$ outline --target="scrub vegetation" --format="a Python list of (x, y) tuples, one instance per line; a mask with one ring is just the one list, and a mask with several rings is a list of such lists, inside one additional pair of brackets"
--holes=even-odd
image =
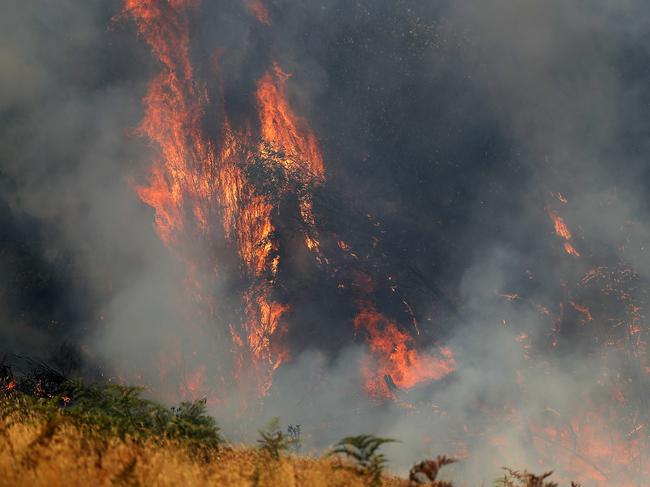
[[(235, 445), (225, 442), (214, 419), (207, 414), (204, 401), (186, 402), (172, 409), (142, 397), (140, 388), (117, 385), (89, 385), (77, 380), (70, 380), (44, 364), (37, 363), (29, 373), (16, 378), (8, 366), (0, 366), (0, 486), (174, 486), (329, 487), (342, 486), (402, 487), (421, 485), (452, 487), (453, 483), (437, 479), (440, 469), (455, 461), (444, 456), (414, 464), (407, 479), (392, 475), (385, 470), (387, 459), (380, 451), (382, 445), (396, 440), (368, 435), (346, 437), (333, 446), (330, 451), (319, 457), (295, 454), (298, 439), (285, 434), (276, 417), (261, 431), (257, 446)], [(540, 476), (507, 470), (505, 476), (494, 483), (505, 487), (555, 487), (548, 472)]]

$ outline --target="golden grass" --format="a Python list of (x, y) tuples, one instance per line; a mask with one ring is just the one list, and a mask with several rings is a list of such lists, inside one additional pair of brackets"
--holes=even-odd
[[(340, 468), (338, 460), (331, 458), (314, 458), (290, 455), (276, 461), (250, 447), (224, 447), (212, 458), (205, 462), (194, 460), (184, 448), (170, 441), (139, 441), (97, 434), (92, 428), (80, 428), (59, 419), (47, 422), (39, 419), (26, 420), (16, 417), (0, 420), (0, 486), (14, 487), (133, 486), (211, 486), (308, 487), (363, 486), (368, 483), (350, 469)], [(386, 477), (383, 485), (389, 487), (407, 486), (408, 481), (394, 477)]]

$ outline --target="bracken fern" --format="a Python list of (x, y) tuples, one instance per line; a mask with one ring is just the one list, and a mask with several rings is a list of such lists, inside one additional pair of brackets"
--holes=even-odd
[(329, 455), (342, 455), (351, 459), (355, 462), (355, 467), (359, 474), (368, 478), (370, 487), (380, 486), (381, 484), (383, 470), (387, 460), (383, 454), (378, 453), (378, 449), (384, 444), (398, 441), (393, 439), (377, 437), (373, 435), (364, 434), (356, 436), (346, 437), (335, 444)]

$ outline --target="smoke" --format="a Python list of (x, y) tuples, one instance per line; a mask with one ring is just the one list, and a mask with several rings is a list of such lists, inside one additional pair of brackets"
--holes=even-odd
[(4, 350), (46, 357), (56, 351), (60, 343), (69, 342), (83, 347), (87, 365), (132, 362), (146, 355), (146, 349), (156, 346), (152, 332), (178, 323), (179, 312), (170, 305), (170, 283), (181, 277), (180, 269), (152, 232), (151, 212), (141, 205), (128, 182), (147, 166), (148, 151), (142, 142), (129, 134), (141, 117), (140, 99), (154, 67), (148, 53), (124, 27), (111, 21), (116, 9), (110, 2), (92, 1), (80, 5), (75, 2), (61, 2), (55, 6), (45, 2), (29, 6), (13, 1), (2, 21), (2, 130), (0, 138), (3, 184), (3, 242), (2, 267), (7, 285), (2, 292), (3, 309), (11, 311), (3, 318), (0, 330)]
[[(291, 106), (308, 120), (323, 147), (328, 183), (344, 204), (380, 219), (388, 269), (408, 279), (398, 281), (415, 310), (425, 347), (440, 341), (454, 350), (459, 370), (443, 381), (400, 393), (396, 404), (376, 404), (363, 393), (359, 371), (366, 352), (354, 335), (345, 304), (334, 290), (319, 289), (319, 276), (298, 257), (287, 286), (295, 295), (290, 336), (294, 357), (277, 371), (270, 395), (250, 409), (257, 427), (274, 415), (301, 426), (308, 447), (322, 448), (346, 434), (372, 432), (403, 441), (387, 449), (396, 469), (437, 453), (463, 454), (463, 431), (479, 435), (468, 459), (452, 468), (469, 485), (494, 479), (500, 466), (556, 468), (539, 464), (539, 437), (521, 425), (549, 423), (548, 415), (564, 418), (581, 409), (585, 397), (601, 396), (604, 366), (620, 378), (635, 377), (636, 396), (628, 400), (643, 407), (646, 378), (617, 353), (600, 353), (603, 343), (621, 338), (611, 326), (631, 320), (629, 302), (645, 310), (649, 302), (644, 287), (650, 277), (648, 199), (648, 37), (647, 6), (639, 0), (583, 2), (488, 2), (268, 1), (271, 25), (260, 24), (238, 0), (205, 4), (191, 16), (193, 60), (207, 79), (217, 52), (224, 102), (235, 126), (250, 118), (255, 83), (275, 59), (292, 75), (288, 83)], [(199, 305), (184, 299), (184, 266), (154, 235), (152, 212), (138, 200), (132, 186), (142, 180), (154, 150), (132, 133), (142, 117), (141, 99), (158, 67), (128, 21), (112, 21), (118, 6), (101, 0), (25, 6), (14, 0), (1, 20), (0, 85), (1, 222), (0, 271), (6, 285), (0, 291), (0, 348), (47, 356), (65, 341), (81, 347), (86, 364), (110, 376), (135, 374), (141, 381), (162, 383), (154, 393), (165, 399), (202, 364), (214, 373), (228, 367), (229, 345), (226, 330), (197, 331), (186, 310)], [(603, 280), (577, 285), (590, 268), (603, 268), (634, 300), (602, 294)], [(255, 429), (218, 404), (213, 411), (232, 438), (251, 438)], [(549, 210), (560, 213), (573, 234), (571, 242), (581, 257), (568, 256), (554, 232)], [(172, 348), (183, 358), (167, 357), (173, 370), (161, 372), (162, 351)], [(590, 306), (595, 320), (590, 323), (570, 302)], [(228, 299), (228, 289), (213, 289), (220, 299)], [(576, 471), (590, 468), (577, 462)]]

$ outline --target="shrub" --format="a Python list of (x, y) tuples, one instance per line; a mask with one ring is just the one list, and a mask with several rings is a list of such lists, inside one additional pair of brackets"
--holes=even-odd
[(377, 437), (373, 435), (360, 435), (358, 436), (346, 437), (339, 441), (333, 448), (329, 455), (343, 455), (353, 460), (358, 473), (369, 478), (371, 487), (380, 486), (382, 473), (387, 460), (383, 454), (377, 453), (382, 444), (398, 441), (393, 439)]
[[(166, 439), (176, 441), (189, 448), (191, 452), (204, 456), (216, 450), (223, 441), (215, 420), (207, 414), (205, 400), (181, 403), (178, 407), (169, 409), (153, 401), (141, 398), (143, 388), (114, 385), (86, 384), (79, 380), (66, 380), (47, 383), (47, 394), (43, 394), (42, 380), (30, 376), (24, 381), (12, 377), (12, 383), (17, 385), (6, 391), (0, 398), (0, 418), (10, 421), (12, 417), (18, 420), (64, 420), (80, 427), (90, 426), (95, 434), (117, 435), (121, 438), (129, 437), (135, 439)], [(29, 394), (27, 385), (34, 385), (33, 394)]]
[(297, 440), (285, 435), (280, 426), (279, 418), (274, 417), (268, 424), (265, 430), (259, 430), (260, 438), (258, 441), (260, 450), (268, 455), (275, 460), (279, 460), (282, 453), (288, 451), (291, 447), (297, 443)]

